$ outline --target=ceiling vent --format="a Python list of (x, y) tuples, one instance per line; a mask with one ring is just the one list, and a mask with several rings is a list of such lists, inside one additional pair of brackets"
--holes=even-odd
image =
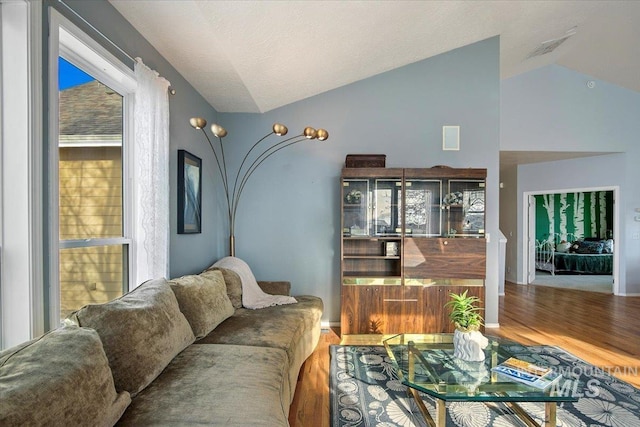
[(530, 58), (547, 54), (552, 52), (569, 38), (576, 33), (576, 27), (574, 27), (567, 31), (564, 36), (556, 39), (549, 40), (544, 42), (537, 48), (527, 56), (527, 59)]

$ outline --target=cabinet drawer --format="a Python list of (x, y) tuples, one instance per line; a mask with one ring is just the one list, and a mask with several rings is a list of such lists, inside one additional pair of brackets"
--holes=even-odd
[(404, 267), (405, 277), (414, 278), (484, 278), (486, 274), (486, 239), (436, 238), (406, 238), (404, 246)]

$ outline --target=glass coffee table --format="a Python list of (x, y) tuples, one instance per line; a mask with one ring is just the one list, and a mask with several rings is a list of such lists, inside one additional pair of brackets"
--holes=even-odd
[[(445, 427), (446, 417), (446, 401), (504, 402), (528, 426), (538, 426), (535, 420), (519, 406), (517, 402), (541, 402), (545, 404), (544, 427), (556, 427), (557, 402), (577, 401), (577, 397), (559, 394), (558, 387), (550, 386), (543, 390), (514, 381), (505, 376), (491, 371), (492, 367), (496, 366), (512, 356), (526, 360), (533, 355), (526, 347), (509, 340), (489, 337), (489, 346), (485, 349), (486, 359), (481, 362), (467, 362), (453, 357), (453, 334), (400, 334), (383, 340), (384, 345), (399, 375), (401, 382), (408, 387), (408, 391), (414, 398), (423, 416), (431, 427)], [(429, 413), (419, 393), (424, 393), (434, 398), (436, 405), (436, 414), (435, 421)]]

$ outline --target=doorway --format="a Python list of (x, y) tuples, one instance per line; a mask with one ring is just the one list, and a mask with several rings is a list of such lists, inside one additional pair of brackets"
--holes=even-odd
[(614, 202), (618, 197), (619, 188), (615, 187), (602, 187), (554, 190), (543, 192), (529, 192), (524, 194), (526, 218), (525, 237), (525, 258), (527, 262), (527, 284), (585, 290), (618, 294), (618, 255), (614, 248), (617, 240), (619, 214), (617, 206)]

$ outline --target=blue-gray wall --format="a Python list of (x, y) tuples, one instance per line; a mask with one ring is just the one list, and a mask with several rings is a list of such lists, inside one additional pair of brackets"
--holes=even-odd
[[(73, 8), (130, 55), (142, 57), (145, 63), (168, 79), (177, 92), (171, 99), (171, 236), (170, 271), (172, 276), (198, 272), (227, 253), (226, 215), (222, 202), (222, 187), (211, 152), (203, 136), (189, 127), (188, 117), (201, 116), (212, 122), (217, 121), (229, 131), (225, 144), (230, 171), (254, 142), (269, 131), (272, 122), (286, 123), (292, 136), (306, 126), (321, 127), (329, 130), (330, 138), (326, 142), (313, 141), (290, 147), (273, 156), (258, 169), (245, 189), (238, 212), (236, 227), (236, 254), (250, 264), (259, 279), (285, 279), (291, 281), (294, 293), (319, 295), (325, 302), (324, 321), (338, 322), (340, 317), (340, 256), (339, 177), (346, 153), (385, 153), (388, 167), (430, 167), (436, 165), (487, 168), (487, 235), (498, 237), (498, 164), (500, 104), (499, 39), (495, 37), (262, 114), (219, 114), (105, 1), (67, 1)], [(176, 235), (176, 153), (181, 147), (203, 159), (203, 233), (196, 235)], [(486, 316), (487, 323), (497, 323), (498, 302), (497, 297), (498, 282), (497, 238), (488, 242)], [(461, 125), (461, 151), (442, 151), (442, 125)]]
[[(640, 222), (634, 221), (635, 209), (640, 207), (640, 194), (637, 190), (640, 174), (637, 163), (640, 158), (640, 94), (593, 78), (562, 67), (553, 65), (505, 80), (502, 84), (501, 151), (572, 151), (625, 153), (520, 166), (517, 172), (517, 183), (504, 183), (517, 185), (517, 201), (501, 211), (501, 221), (518, 223), (517, 242), (509, 249), (517, 251), (516, 263), (517, 273), (516, 281), (526, 284), (522, 245), (524, 237), (523, 220), (525, 214), (522, 199), (524, 192), (547, 192), (551, 190), (604, 187), (620, 187), (620, 197), (616, 202), (620, 211), (620, 220), (615, 225), (618, 232), (616, 247), (620, 264), (619, 290), (621, 294), (640, 294), (640, 246), (633, 235), (640, 233)], [(590, 89), (585, 85), (588, 80), (596, 81), (596, 88)]]
[[(290, 147), (273, 156), (258, 169), (245, 189), (236, 222), (236, 255), (249, 263), (258, 278), (291, 280), (294, 293), (319, 295), (325, 302), (325, 321), (339, 322), (340, 304), (340, 174), (347, 153), (386, 153), (388, 167), (429, 167), (442, 164), (457, 167), (488, 168), (487, 203), (487, 232), (495, 237), (498, 227), (499, 67), (499, 41), (496, 37), (330, 91), (260, 115), (236, 114), (220, 114), (220, 120), (229, 132), (225, 143), (236, 162), (257, 139), (267, 133), (273, 122), (282, 122), (288, 126), (292, 135), (309, 125), (329, 130), (330, 138), (324, 142), (313, 141)], [(486, 315), (487, 323), (497, 323), (497, 238), (488, 243)], [(461, 125), (461, 151), (442, 151), (442, 125)], [(225, 230), (218, 231), (226, 237)]]

